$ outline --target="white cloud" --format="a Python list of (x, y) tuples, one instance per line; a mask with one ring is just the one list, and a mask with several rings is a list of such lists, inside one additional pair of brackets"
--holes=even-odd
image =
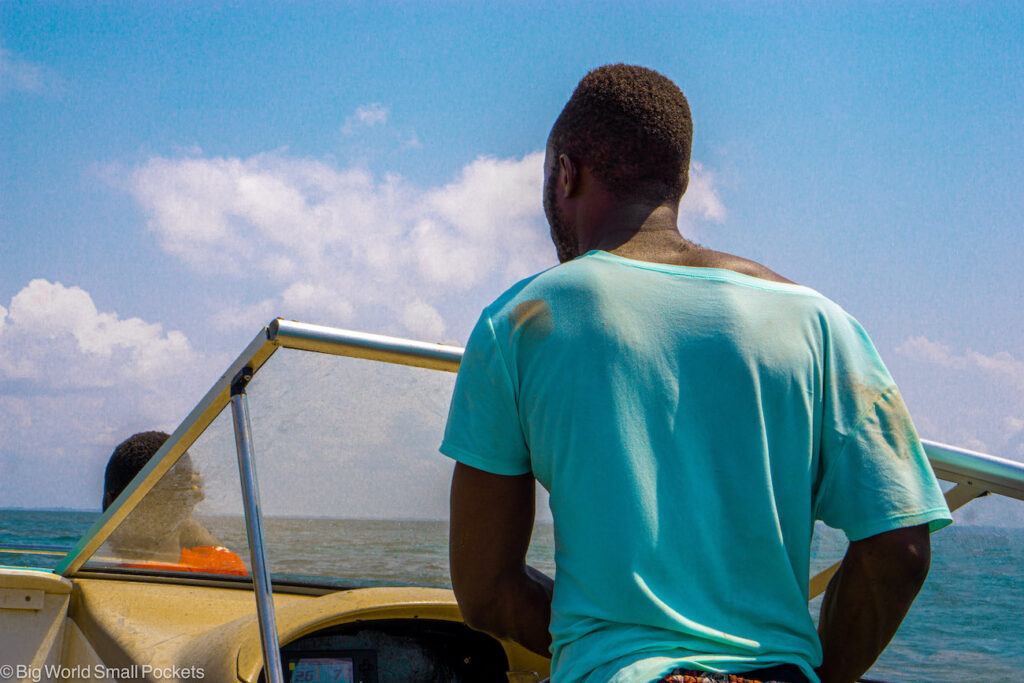
[(402, 322), (409, 330), (426, 338), (440, 338), (445, 330), (444, 320), (435, 308), (420, 300), (416, 300), (406, 305), (402, 315)]
[[(0, 358), (0, 377), (47, 382), (51, 386), (107, 387), (124, 382), (148, 383), (174, 373), (178, 365), (194, 361), (194, 353), (184, 335), (174, 330), (164, 334), (160, 325), (147, 323), (137, 318), (121, 319), (114, 313), (102, 313), (97, 310), (89, 294), (81, 289), (36, 278), (12, 298), (4, 326), (0, 329), (4, 343)], [(53, 355), (53, 349), (62, 348), (62, 357)]]
[(1003, 426), (1008, 432), (1015, 433), (1024, 430), (1024, 417), (1008, 416), (1003, 419)]
[[(60, 471), (65, 488), (59, 492), (62, 505), (98, 505), (97, 479), (113, 446), (132, 432), (147, 429), (173, 429), (221, 371), (225, 359), (211, 359), (193, 350), (187, 338), (178, 331), (164, 331), (161, 325), (98, 310), (88, 291), (36, 278), (13, 297), (7, 308), (0, 307), (0, 462), (16, 471), (20, 462), (28, 475), (47, 478), (55, 468)], [(36, 483), (46, 490), (46, 482), (13, 483), (14, 479), (1, 482), (0, 500), (9, 505), (38, 505)]]
[(19, 58), (4, 48), (0, 46), (0, 95), (7, 91), (19, 91), (37, 93), (44, 93), (60, 87), (60, 79), (50, 73), (42, 67)]
[(516, 279), (554, 263), (552, 248), (548, 245), (540, 203), (541, 156), (535, 153), (520, 160), (479, 159), (466, 167), (458, 180), (441, 188), (423, 191), (394, 176), (376, 180), (363, 170), (339, 169), (318, 161), (266, 154), (244, 159), (152, 159), (129, 175), (128, 186), (149, 217), (148, 223), (165, 250), (200, 271), (268, 281), (278, 291), (270, 303), (242, 302), (223, 319), (239, 319), (239, 309), (249, 309), (260, 318), (244, 320), (249, 327), (267, 322), (265, 312), (330, 324), (348, 324), (355, 319), (378, 326), (384, 320), (402, 324), (399, 330), (442, 333), (448, 328), (433, 316), (410, 315), (404, 306), (417, 299), (436, 309), (444, 293), (481, 287), (479, 305)]
[(354, 310), (351, 304), (344, 300), (340, 299), (338, 293), (328, 287), (305, 281), (291, 284), (281, 295), (281, 303), (287, 310), (294, 310), (307, 316), (322, 312), (343, 325), (352, 318)]
[(216, 313), (212, 324), (218, 331), (254, 331), (274, 318), (280, 316), (281, 306), (277, 299), (264, 299), (251, 303), (240, 302), (224, 308)]
[(980, 371), (990, 379), (1017, 387), (1024, 391), (1024, 362), (1016, 359), (1006, 351), (998, 352), (992, 355), (987, 355), (971, 350), (959, 355), (948, 346), (939, 342), (932, 341), (922, 336), (908, 339), (896, 349), (897, 353), (945, 368), (957, 370)]
[(1024, 459), (1024, 388), (1024, 362), (1003, 351), (988, 355), (972, 350), (959, 353), (946, 344), (918, 336), (907, 339), (896, 349), (901, 387), (923, 436), (1006, 457)]
[(355, 134), (360, 128), (373, 127), (386, 124), (389, 116), (389, 110), (380, 103), (370, 103), (357, 108), (353, 114), (346, 118), (345, 122), (342, 127), (342, 132), (347, 135)]
[(518, 160), (500, 160), (488, 157), (480, 157), (464, 168), (457, 180), (441, 188), (427, 192), (422, 198), (423, 218), (413, 231), (413, 248), (420, 273), (428, 282), (441, 283), (454, 290), (465, 290), (477, 285), (491, 274), (499, 274), (499, 280), (508, 284), (555, 263), (540, 200), (543, 171), (543, 154), (536, 152)]
[(1008, 382), (1024, 390), (1024, 362), (1015, 359), (1012, 355), (1005, 351), (989, 356), (970, 350), (967, 355), (968, 361), (989, 375)]
[(954, 356), (950, 347), (939, 342), (932, 341), (922, 336), (909, 338), (896, 349), (897, 353), (921, 361), (948, 368), (958, 365), (963, 366), (965, 359)]
[[(365, 170), (340, 168), (325, 162), (270, 153), (244, 158), (153, 158), (128, 174), (125, 182), (147, 216), (149, 226), (165, 250), (197, 270), (270, 285), (277, 294), (254, 301), (241, 301), (218, 317), (221, 325), (236, 323), (253, 329), (274, 315), (393, 333), (424, 335), (433, 340), (462, 341), (480, 308), (513, 282), (556, 263), (541, 205), (543, 152), (535, 152), (518, 159), (479, 158), (466, 165), (453, 181), (435, 188), (418, 188), (396, 176), (374, 177)], [(688, 232), (700, 221), (724, 219), (724, 211), (711, 174), (696, 163), (681, 214), (681, 227)], [(372, 108), (364, 116), (373, 122), (387, 117)]]
[(423, 146), (415, 131), (401, 125), (392, 125), (390, 109), (379, 101), (358, 106), (353, 113), (346, 117), (340, 128), (340, 134), (345, 147), (350, 153), (361, 149), (363, 156), (374, 157), (382, 145), (388, 148), (407, 150), (419, 149)]
[(680, 204), (680, 217), (683, 222), (693, 222), (699, 220), (718, 222), (724, 221), (726, 217), (726, 210), (715, 188), (714, 181), (714, 174), (699, 162), (693, 160), (690, 170), (688, 186)]

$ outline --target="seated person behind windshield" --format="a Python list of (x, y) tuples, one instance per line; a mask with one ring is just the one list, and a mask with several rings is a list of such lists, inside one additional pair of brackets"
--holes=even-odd
[[(110, 537), (111, 547), (118, 557), (134, 561), (128, 567), (240, 575), (248, 575), (241, 557), (221, 545), (192, 515), (193, 510), (204, 498), (201, 478), (186, 451), (168, 473), (164, 475)], [(116, 447), (109, 460), (105, 472), (103, 510), (107, 509), (168, 439), (169, 435), (163, 432), (151, 431), (134, 434)]]

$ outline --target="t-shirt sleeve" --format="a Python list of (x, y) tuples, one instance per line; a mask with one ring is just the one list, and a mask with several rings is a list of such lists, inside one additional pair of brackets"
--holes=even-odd
[(490, 318), (485, 311), (477, 323), (468, 341), (456, 380), (440, 452), (471, 467), (501, 475), (519, 475), (531, 472), (530, 453), (523, 435), (517, 407), (517, 393), (497, 340)]
[(823, 403), (819, 484), (815, 498), (815, 518), (844, 531), (852, 542), (894, 529), (928, 523), (932, 531), (950, 524), (951, 516), (902, 397), (869, 338), (857, 322), (843, 312), (827, 325), (823, 381)]

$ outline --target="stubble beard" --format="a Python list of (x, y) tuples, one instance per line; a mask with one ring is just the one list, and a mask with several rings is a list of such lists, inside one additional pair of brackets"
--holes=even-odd
[(564, 263), (578, 256), (579, 246), (574, 232), (569, 229), (563, 217), (560, 213), (556, 201), (557, 174), (552, 173), (549, 177), (544, 189), (544, 199), (543, 203), (545, 214), (549, 223), (551, 239), (556, 249), (556, 253), (560, 263)]

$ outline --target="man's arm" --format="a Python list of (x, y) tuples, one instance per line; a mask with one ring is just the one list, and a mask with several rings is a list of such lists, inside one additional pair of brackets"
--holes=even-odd
[(463, 617), (468, 625), (499, 638), (512, 640), (539, 654), (549, 656), (550, 639), (549, 626), (553, 580), (524, 563), (532, 531), (535, 503), (533, 475), (505, 476), (488, 473), (456, 462), (452, 481), (450, 527), (450, 565), (453, 588)]
[(868, 670), (893, 637), (927, 576), (930, 563), (930, 545), (928, 524), (890, 531), (851, 543), (838, 571), (829, 583), (822, 603), (818, 631), (823, 650), (823, 661), (818, 670), (822, 683), (851, 683)]

